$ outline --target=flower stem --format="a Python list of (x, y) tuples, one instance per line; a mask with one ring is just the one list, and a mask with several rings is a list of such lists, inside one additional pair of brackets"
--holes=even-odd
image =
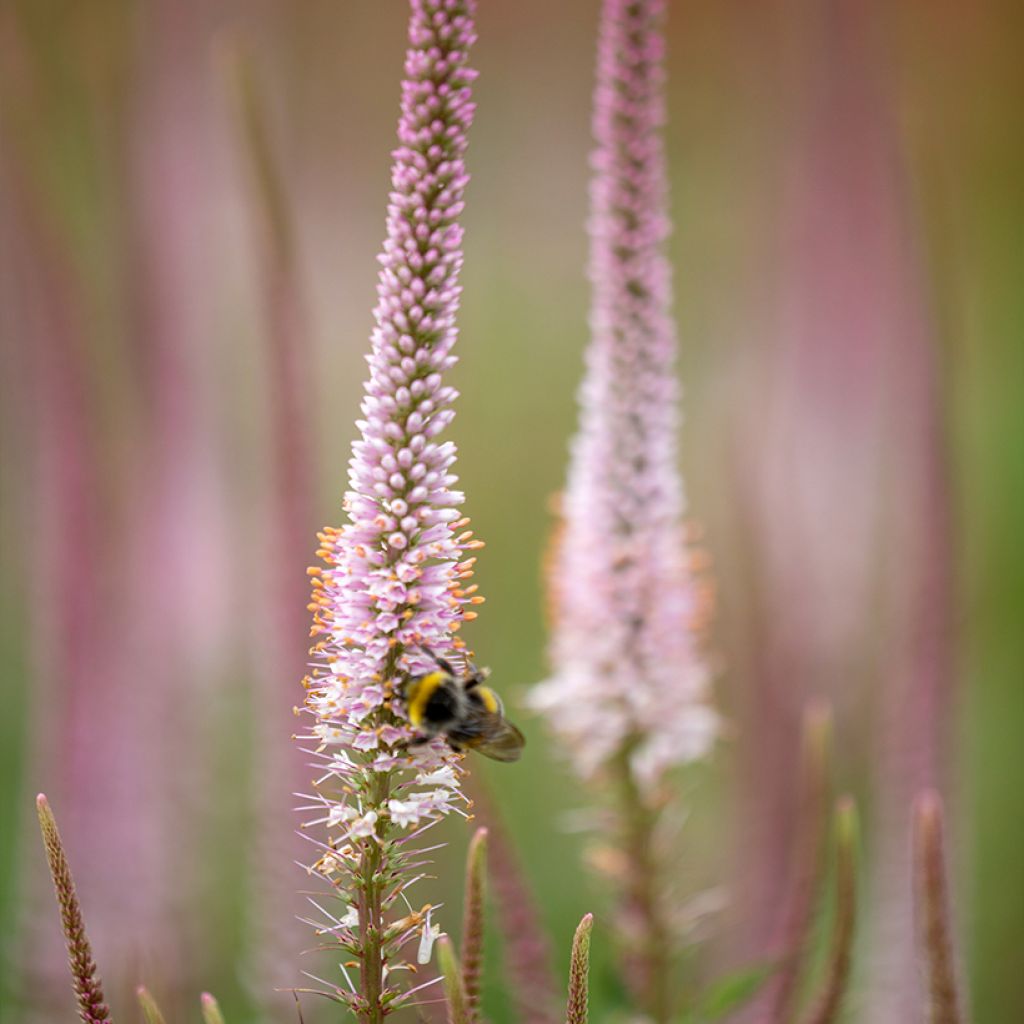
[(659, 812), (645, 800), (633, 771), (631, 759), (632, 745), (627, 744), (616, 764), (618, 780), (623, 852), (625, 856), (625, 890), (622, 897), (624, 914), (635, 937), (635, 946), (629, 957), (628, 980), (642, 1011), (656, 1024), (665, 1024), (670, 1018), (673, 999), (670, 985), (672, 948), (670, 930), (662, 912), (664, 904), (661, 891), (662, 870), (656, 852), (655, 835)]
[[(360, 959), (361, 990), (360, 1017), (368, 1024), (381, 1024), (387, 1012), (382, 999), (384, 984), (384, 958), (382, 950), (382, 940), (385, 929), (382, 908), (383, 887), (382, 872), (383, 856), (382, 845), (386, 838), (387, 820), (380, 817), (375, 835), (364, 840), (360, 863), (360, 875), (362, 882), (362, 891), (359, 903), (359, 917), (362, 942), (362, 955)], [(373, 778), (370, 805), (374, 808), (385, 807), (390, 791), (390, 774), (380, 773)]]

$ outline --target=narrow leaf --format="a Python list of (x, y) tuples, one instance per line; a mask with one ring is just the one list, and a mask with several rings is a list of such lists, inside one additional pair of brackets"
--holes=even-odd
[(925, 966), (928, 989), (928, 1021), (932, 1024), (963, 1024), (958, 995), (944, 851), (944, 818), (941, 798), (935, 791), (926, 791), (918, 797), (913, 810), (914, 868), (919, 925), (919, 941)]
[(793, 866), (776, 952), (780, 959), (780, 968), (777, 976), (767, 988), (766, 1001), (771, 1007), (770, 1020), (785, 1021), (791, 1018), (794, 999), (805, 964), (813, 927), (815, 906), (823, 877), (828, 834), (832, 715), (830, 706), (825, 701), (813, 701), (805, 708), (801, 734), (800, 796)]
[(822, 989), (805, 1020), (805, 1024), (832, 1024), (837, 1020), (849, 980), (855, 924), (857, 892), (856, 887), (856, 850), (858, 833), (856, 807), (852, 797), (844, 797), (839, 800), (836, 810), (836, 826), (835, 917), (829, 959)]
[(588, 990), (590, 947), (593, 915), (588, 913), (582, 919), (575, 933), (572, 946), (568, 998), (566, 1016), (567, 1024), (587, 1024), (588, 1008)]
[(136, 990), (137, 999), (142, 1010), (147, 1024), (166, 1024), (165, 1019), (158, 1005), (149, 991), (143, 986), (139, 986)]
[(204, 992), (201, 996), (201, 1005), (204, 1024), (225, 1024), (224, 1019), (219, 1007), (217, 1000), (209, 993)]
[(437, 940), (438, 960), (442, 975), (448, 1010), (448, 1024), (470, 1024), (466, 996), (463, 986), (461, 970), (450, 940), (447, 936), (442, 936)]
[(227, 70), (237, 119), (253, 179), (253, 187), (274, 259), (287, 263), (292, 259), (293, 243), (280, 172), (274, 157), (267, 128), (265, 107), (251, 57), (242, 46), (229, 49), (226, 55)]
[(58, 904), (68, 952), (69, 962), (81, 1020), (86, 1024), (111, 1024), (112, 1019), (104, 998), (102, 986), (86, 933), (84, 920), (67, 858), (62, 843), (55, 818), (44, 795), (37, 796), (37, 814)]
[(484, 893), (486, 860), (487, 828), (478, 828), (471, 841), (467, 858), (462, 939), (462, 981), (469, 1021), (476, 1023), (480, 1018), (480, 996), (482, 969), (484, 926)]

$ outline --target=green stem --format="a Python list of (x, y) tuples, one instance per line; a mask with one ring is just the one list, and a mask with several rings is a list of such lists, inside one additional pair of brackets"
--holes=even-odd
[(627, 742), (617, 763), (623, 848), (626, 858), (625, 889), (623, 900), (626, 914), (637, 922), (639, 936), (627, 979), (644, 1013), (656, 1024), (667, 1024), (672, 1013), (671, 965), (672, 944), (669, 927), (663, 913), (664, 903), (661, 890), (661, 868), (655, 852), (655, 832), (659, 813), (646, 802), (637, 783), (631, 764), (632, 742)]
[[(384, 824), (378, 823), (378, 835), (364, 841), (361, 857), (361, 869), (362, 891), (359, 906), (360, 929), (362, 941), (362, 955), (360, 959), (361, 992), (363, 999), (360, 1016), (368, 1024), (381, 1024), (387, 1012), (382, 999), (384, 984), (384, 961), (382, 942), (384, 931), (382, 907), (383, 891), (382, 875)], [(373, 779), (371, 794), (371, 808), (381, 808), (386, 804), (390, 791), (390, 777), (382, 772)]]
[[(383, 941), (385, 930), (383, 916), (384, 878), (384, 849), (388, 839), (389, 824), (387, 818), (380, 813), (387, 803), (391, 790), (392, 779), (389, 772), (375, 773), (370, 786), (368, 809), (378, 811), (375, 835), (363, 840), (360, 862), (361, 891), (358, 908), (362, 950), (360, 958), (360, 993), (362, 997), (358, 1015), (367, 1024), (381, 1024), (389, 1011), (383, 1000), (385, 959)], [(390, 679), (395, 675), (403, 650), (398, 644), (392, 650), (384, 666), (383, 678)]]

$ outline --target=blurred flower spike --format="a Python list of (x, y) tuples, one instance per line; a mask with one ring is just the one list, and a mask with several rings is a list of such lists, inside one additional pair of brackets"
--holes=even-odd
[(668, 232), (666, 169), (661, 132), (664, 115), (663, 0), (605, 0), (601, 22), (593, 121), (595, 140), (590, 221), (592, 302), (591, 337), (580, 401), (580, 427), (573, 446), (560, 528), (549, 564), (553, 623), (553, 677), (535, 689), (532, 700), (573, 753), (576, 766), (584, 777), (626, 752), (636, 780), (648, 790), (671, 766), (701, 757), (713, 743), (718, 719), (705, 703), (710, 673), (698, 653), (699, 636), (709, 612), (708, 588), (697, 582), (683, 527), (684, 497), (677, 465), (678, 402), (670, 272), (664, 249)]
[(479, 546), (458, 510), (464, 496), (454, 488), (455, 445), (440, 438), (454, 415), (455, 390), (443, 381), (454, 362), (462, 235), (458, 220), (468, 179), (463, 160), (473, 110), (468, 52), (475, 37), (472, 0), (411, 0), (408, 48), (380, 274), (367, 380), (344, 505), (349, 522), (320, 533), (323, 568), (312, 568), (316, 666), (307, 680), (306, 709), (315, 720), (309, 735), (320, 774), (307, 810), (316, 814), (306, 827), (326, 826), (312, 870), (327, 879), (349, 907), (342, 915), (326, 913), (317, 926), (357, 961), (360, 977), (327, 994), (349, 1004), (362, 1020), (377, 1021), (412, 995), (394, 986), (395, 973), (437, 936), (428, 908), (415, 913), (405, 893), (423, 856), (408, 842), (465, 801), (460, 789), (460, 759), (440, 740), (414, 746), (399, 691), (405, 674), (423, 672), (433, 664), (423, 646), (441, 652), (465, 646), (454, 636), (482, 600), (468, 583)]

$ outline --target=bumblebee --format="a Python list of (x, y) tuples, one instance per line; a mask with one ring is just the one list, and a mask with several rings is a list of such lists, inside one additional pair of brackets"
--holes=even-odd
[(496, 761), (511, 762), (519, 759), (525, 740), (519, 729), (504, 717), (504, 707), (498, 695), (484, 684), (489, 675), (489, 669), (480, 669), (467, 662), (465, 674), (459, 674), (449, 661), (420, 646), (437, 664), (436, 669), (421, 675), (409, 675), (401, 687), (410, 723), (424, 735), (413, 742), (422, 744), (437, 736), (443, 736), (453, 750), (472, 749)]

